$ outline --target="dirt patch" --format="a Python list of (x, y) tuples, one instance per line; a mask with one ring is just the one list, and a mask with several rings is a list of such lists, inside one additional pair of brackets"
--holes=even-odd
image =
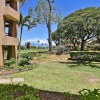
[(13, 69), (9, 70), (4, 70), (0, 71), (0, 75), (8, 75), (18, 72), (18, 70), (16, 69)]
[(49, 62), (64, 62), (68, 61), (69, 55), (62, 55), (48, 54), (44, 54), (44, 56), (42, 57), (38, 57), (36, 58), (35, 56), (34, 60), (30, 61), (33, 63), (36, 63), (41, 64)]
[(100, 83), (100, 78), (92, 78), (88, 80), (88, 82), (93, 83)]

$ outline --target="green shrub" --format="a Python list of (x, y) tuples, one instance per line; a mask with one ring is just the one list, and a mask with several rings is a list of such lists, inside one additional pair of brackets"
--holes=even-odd
[(28, 60), (26, 59), (28, 58), (21, 58), (19, 64), (19, 66), (23, 66), (29, 64)]
[(16, 100), (14, 99), (19, 100), (40, 100), (38, 96), (38, 94), (39, 90), (35, 89), (32, 87), (30, 87), (26, 85), (22, 85), (22, 86), (18, 84), (14, 85), (12, 84), (8, 84), (6, 85), (0, 84), (0, 100)]
[(35, 63), (33, 64), (26, 65), (20, 66), (18, 66), (18, 70), (21, 71), (31, 70), (37, 68), (38, 66), (39, 65)]
[(100, 44), (92, 44), (88, 46), (88, 47), (89, 50), (93, 50), (96, 51), (94, 50), (99, 51), (100, 49)]
[(11, 60), (5, 60), (4, 62), (5, 66), (11, 66), (12, 63), (13, 65), (16, 61), (16, 59), (14, 58), (9, 59)]
[(25, 58), (29, 61), (30, 60), (32, 60), (33, 53), (23, 53), (22, 55), (21, 53), (21, 58)]
[(100, 44), (96, 44), (96, 46), (95, 44), (93, 50), (95, 50), (99, 51), (100, 49)]
[(26, 49), (25, 46), (21, 46), (21, 50), (25, 50)]
[[(33, 87), (25, 85), (26, 84), (21, 85), (17, 84), (16, 85), (12, 84), (8, 84), (4, 85), (5, 84), (0, 84), (0, 100), (40, 100), (40, 97), (39, 96), (40, 90), (34, 89)], [(90, 89), (84, 89), (78, 92), (80, 93), (76, 95), (74, 93), (74, 95), (69, 92), (63, 93), (63, 94), (66, 99), (64, 100), (100, 100), (100, 89), (88, 90)]]
[(32, 60), (33, 54), (31, 53), (23, 53), (25, 54), (21, 54), (21, 58), (19, 64), (19, 66), (22, 66), (30, 64), (29, 61)]
[(65, 48), (62, 46), (60, 46), (57, 48), (56, 55), (62, 55), (60, 54), (64, 53)]
[(90, 89), (84, 89), (78, 92), (80, 94), (71, 94), (70, 92), (66, 92), (65, 91), (64, 96), (66, 99), (64, 100), (100, 100), (100, 89), (88, 90)]
[(100, 51), (71, 51), (70, 54), (71, 59), (74, 60), (80, 60), (93, 61), (100, 61)]
[(88, 89), (84, 89), (80, 91), (79, 92), (80, 96), (80, 100), (100, 100), (100, 89), (95, 89), (92, 91)]
[(5, 60), (4, 63), (5, 66), (10, 66), (11, 65), (11, 61), (9, 60)]

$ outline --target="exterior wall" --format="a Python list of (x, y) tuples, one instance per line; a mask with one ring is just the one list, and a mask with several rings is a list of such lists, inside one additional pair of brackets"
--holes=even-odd
[(3, 13), (5, 18), (10, 19), (14, 21), (18, 21), (19, 19), (19, 13), (11, 7), (7, 6), (5, 6), (4, 9)]
[[(0, 66), (4, 65), (4, 56), (3, 58), (4, 51), (4, 47), (7, 46), (8, 46), (8, 59), (13, 58), (11, 57), (16, 58), (17, 50), (16, 50), (18, 45), (17, 32), (18, 25), (17, 24), (19, 20), (19, 17), (20, 15), (18, 11), (19, 7), (19, 2), (16, 2), (16, 0), (11, 0), (10, 6), (6, 6), (5, 1), (7, 0), (0, 0)], [(5, 36), (5, 20), (8, 20), (10, 24), (9, 25), (9, 30), (10, 36)]]

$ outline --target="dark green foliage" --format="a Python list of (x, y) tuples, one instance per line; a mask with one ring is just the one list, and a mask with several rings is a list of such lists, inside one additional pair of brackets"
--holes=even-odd
[(34, 87), (30, 87), (26, 85), (22, 85), (22, 86), (18, 84), (17, 85), (9, 84), (6, 85), (0, 84), (0, 100), (40, 100), (38, 96), (38, 92), (40, 92), (38, 90), (33, 88)]
[(100, 50), (100, 43), (99, 45), (95, 45), (94, 48), (94, 50)]
[(29, 65), (31, 63), (28, 61), (32, 60), (33, 54), (34, 53), (23, 53), (22, 55), (21, 53), (21, 58), (19, 64), (19, 66)]
[(23, 53), (25, 54), (21, 54), (21, 58), (19, 64), (19, 66), (16, 66), (16, 59), (14, 58), (9, 59), (11, 60), (5, 60), (5, 66), (1, 67), (0, 70), (15, 70), (21, 72), (19, 71), (24, 71), (33, 69), (38, 67), (38, 65), (36, 63), (32, 64), (31, 65), (30, 60), (32, 60), (32, 57), (37, 55), (35, 54), (36, 55), (32, 55), (35, 53)]
[(21, 46), (21, 50), (25, 50), (26, 48), (23, 46)]
[(30, 49), (37, 49), (37, 47), (35, 46), (31, 46)]
[[(99, 22), (100, 18), (100, 8), (90, 7), (89, 8), (81, 9), (71, 14), (64, 18), (62, 22), (60, 22), (57, 29), (54, 33), (54, 35), (53, 33), (54, 37), (53, 40), (57, 42), (59, 41), (60, 42), (70, 43), (74, 45), (75, 49), (77, 45), (80, 49), (80, 50), (84, 50), (85, 45), (87, 42), (87, 41), (92, 39), (93, 37), (100, 38), (100, 20)], [(60, 34), (60, 38), (59, 36)], [(56, 35), (56, 39), (55, 37)]]
[(84, 89), (80, 91), (79, 92), (80, 96), (80, 100), (100, 100), (100, 89), (94, 89), (94, 91), (88, 90), (89, 89)]
[(95, 50), (99, 51), (100, 49), (100, 44), (93, 44), (89, 45), (89, 47), (91, 50)]
[(23, 53), (22, 55), (21, 53), (21, 58), (19, 64), (21, 66), (27, 65), (30, 64), (29, 61), (32, 60), (33, 54), (34, 53)]
[(79, 94), (78, 95), (74, 94), (70, 94), (69, 92), (65, 93), (64, 94), (64, 95), (66, 99), (64, 100), (100, 100), (100, 89), (94, 89), (93, 91), (88, 89), (84, 89), (78, 92)]
[[(4, 85), (5, 84), (0, 84), (0, 100), (40, 100), (39, 94), (40, 92), (41, 91), (33, 88), (33, 87), (25, 85), (26, 84), (22, 85), (16, 84), (17, 85), (12, 84), (8, 84)], [(70, 92), (63, 93), (63, 94), (65, 98), (65, 99), (62, 100), (100, 100), (100, 89), (88, 90), (90, 89), (84, 89), (78, 92), (80, 93), (76, 95), (75, 94), (71, 94)]]
[(21, 58), (19, 63), (19, 67), (20, 66), (28, 65), (29, 63), (27, 59), (28, 58)]
[(57, 48), (56, 55), (62, 55), (60, 54), (64, 53), (65, 49), (64, 47), (60, 46)]
[(32, 59), (33, 54), (32, 56), (33, 53), (23, 53), (22, 55), (21, 53), (21, 58), (26, 58), (29, 62), (29, 60), (33, 60)]
[(22, 72), (22, 71), (26, 71), (34, 69), (38, 67), (38, 64), (34, 63), (34, 64), (25, 65), (21, 66), (18, 66), (18, 70)]
[(11, 60), (5, 60), (4, 62), (5, 66), (10, 66), (10, 65), (15, 63), (16, 61), (16, 59), (14, 58), (9, 59)]
[(71, 51), (70, 54), (71, 59), (74, 60), (78, 60), (91, 61), (100, 61), (100, 51)]

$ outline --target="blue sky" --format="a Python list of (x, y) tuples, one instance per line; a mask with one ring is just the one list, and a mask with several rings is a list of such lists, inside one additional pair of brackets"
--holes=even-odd
[[(100, 0), (55, 0), (54, 4), (57, 10), (61, 13), (63, 18), (69, 14), (79, 9), (89, 7), (100, 7)], [(40, 40), (40, 43), (47, 43), (48, 34), (47, 29), (45, 25), (37, 25), (37, 27), (32, 27), (34, 28), (29, 31), (26, 29), (28, 28), (24, 28), (22, 39), (22, 44), (23, 44), (28, 41), (35, 43), (38, 41), (36, 40)], [(23, 16), (27, 15), (28, 9), (30, 7), (35, 7), (36, 3), (37, 5), (37, 0), (27, 0), (25, 4), (25, 5), (20, 8), (20, 12), (24, 15)], [(56, 30), (57, 29), (57, 25), (53, 24), (55, 25), (52, 25), (52, 32)], [(20, 29), (19, 32), (20, 34)]]

